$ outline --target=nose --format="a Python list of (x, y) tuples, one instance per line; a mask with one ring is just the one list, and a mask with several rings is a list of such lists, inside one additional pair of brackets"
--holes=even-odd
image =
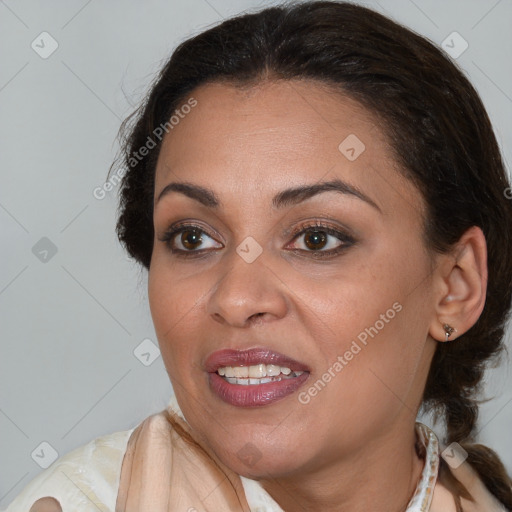
[(251, 263), (246, 262), (239, 254), (234, 251), (225, 262), (226, 270), (219, 278), (209, 298), (208, 305), (208, 312), (214, 320), (220, 323), (236, 327), (246, 327), (252, 323), (270, 321), (282, 318), (286, 315), (288, 304), (286, 296), (286, 286), (280, 278), (277, 270), (270, 267), (263, 254), (257, 259)]

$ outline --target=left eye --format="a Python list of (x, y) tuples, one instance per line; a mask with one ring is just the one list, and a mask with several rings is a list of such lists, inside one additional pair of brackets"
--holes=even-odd
[(298, 247), (292, 247), (295, 249), (317, 252), (329, 252), (334, 250), (343, 245), (347, 237), (343, 234), (327, 228), (309, 228), (296, 235), (295, 240), (304, 239)]

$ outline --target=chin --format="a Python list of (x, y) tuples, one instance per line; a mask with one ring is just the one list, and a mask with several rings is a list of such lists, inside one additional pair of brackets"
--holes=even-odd
[[(244, 428), (242, 432), (231, 429), (214, 438), (210, 437), (206, 440), (213, 449), (218, 458), (228, 467), (240, 475), (257, 480), (261, 479), (276, 478), (294, 473), (307, 465), (308, 458), (313, 456), (311, 444), (288, 433), (287, 429), (283, 431), (283, 436), (277, 436), (271, 433), (277, 429), (275, 425), (267, 425), (265, 429), (257, 428)], [(308, 452), (304, 451), (301, 447), (308, 446)]]
[(288, 476), (300, 470), (304, 461), (298, 460), (295, 456), (297, 450), (283, 452), (277, 456), (275, 450), (261, 451), (252, 443), (248, 442), (236, 453), (224, 454), (221, 460), (233, 471), (242, 476), (256, 480), (273, 479)]

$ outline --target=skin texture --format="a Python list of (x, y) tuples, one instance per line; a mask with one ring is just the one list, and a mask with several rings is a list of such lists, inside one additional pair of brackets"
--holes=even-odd
[[(181, 409), (200, 440), (235, 472), (259, 480), (285, 510), (405, 510), (423, 467), (414, 450), (414, 425), (436, 342), (445, 340), (443, 322), (457, 327), (452, 340), (471, 327), (482, 310), (485, 293), (485, 242), (480, 230), (473, 227), (450, 255), (433, 255), (426, 249), (423, 234), (424, 201), (416, 188), (399, 173), (381, 123), (357, 103), (311, 81), (267, 82), (243, 90), (226, 84), (208, 84), (192, 92), (198, 103), (164, 139), (156, 170), (154, 223), (155, 239), (149, 274), (149, 303), (163, 358)], [(204, 364), (210, 353), (224, 348), (244, 349), (267, 347), (307, 364), (312, 371), (306, 383), (295, 394), (263, 407), (243, 408), (227, 404), (210, 390)], [(352, 195), (330, 191), (279, 209), (272, 207), (272, 197), (284, 189), (340, 179), (361, 191), (374, 205)], [(188, 220), (204, 229), (200, 256), (172, 254), (168, 242), (161, 241), (172, 222)], [(329, 234), (324, 251), (346, 244), (342, 253), (319, 259), (307, 245), (312, 233), (293, 236), (290, 231), (316, 219), (353, 237), (352, 245)], [(311, 387), (338, 360), (365, 329), (378, 325), (378, 331), (345, 366), (306, 405), (298, 400), (298, 393)], [(171, 182), (187, 182), (211, 189), (222, 204), (212, 209), (181, 193), (173, 191), (156, 200), (163, 188)], [(248, 237), (254, 238), (264, 251), (253, 263), (247, 263), (235, 250)], [(351, 162), (337, 147), (352, 133), (365, 144), (365, 150)], [(381, 328), (376, 322), (397, 302), (402, 309)], [(256, 455), (250, 465), (237, 453), (249, 444)], [(176, 235), (173, 247), (183, 249), (181, 234)]]
[(59, 502), (55, 499), (51, 497), (45, 497), (37, 500), (31, 507), (29, 512), (63, 512)]

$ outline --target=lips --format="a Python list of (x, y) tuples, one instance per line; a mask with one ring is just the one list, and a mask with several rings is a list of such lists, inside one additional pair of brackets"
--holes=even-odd
[(241, 350), (226, 349), (214, 352), (207, 359), (205, 365), (206, 371), (210, 373), (215, 372), (221, 367), (236, 366), (249, 366), (261, 364), (270, 364), (289, 368), (293, 371), (298, 371), (311, 372), (308, 366), (291, 358), (269, 349), (259, 348), (254, 349)]
[[(221, 400), (232, 405), (240, 407), (251, 407), (267, 405), (293, 394), (309, 377), (310, 370), (307, 365), (277, 352), (262, 348), (246, 350), (238, 350), (226, 349), (212, 353), (206, 360), (205, 368), (209, 375), (209, 382), (210, 388)], [(266, 375), (262, 378), (258, 378), (252, 373), (250, 379), (244, 378), (248, 367), (255, 369), (255, 367), (272, 369), (272, 375)], [(226, 374), (234, 370), (239, 378), (227, 377)], [(281, 372), (274, 370), (281, 368)], [(246, 371), (238, 371), (242, 368)]]

